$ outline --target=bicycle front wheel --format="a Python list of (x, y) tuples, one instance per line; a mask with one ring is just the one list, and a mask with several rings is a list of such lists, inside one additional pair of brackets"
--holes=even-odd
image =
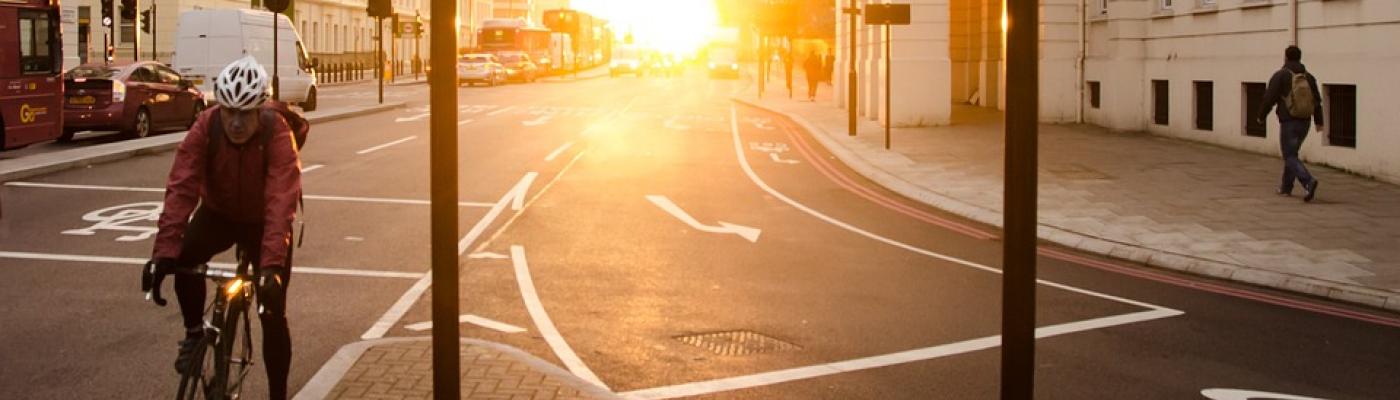
[(181, 371), (181, 378), (177, 395), (177, 399), (184, 400), (208, 399), (214, 374), (214, 355), (217, 350), (217, 336), (212, 333), (207, 333), (193, 352), (191, 362), (185, 371)]
[(221, 388), (225, 399), (240, 399), (242, 385), (249, 372), (253, 369), (253, 348), (250, 322), (248, 310), (250, 297), (242, 297), (237, 301), (233, 301), (230, 305), (219, 345), (222, 358), (216, 357), (216, 361), (221, 368), (222, 383)]

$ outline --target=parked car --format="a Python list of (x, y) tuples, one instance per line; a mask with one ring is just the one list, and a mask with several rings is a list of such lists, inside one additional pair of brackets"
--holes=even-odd
[(277, 73), (280, 100), (301, 105), (304, 111), (314, 111), (317, 107), (317, 94), (316, 61), (307, 57), (303, 43), (291, 19), (285, 15), (277, 15), (276, 69), (274, 67), (273, 14), (264, 10), (236, 9), (205, 9), (180, 12), (175, 38), (175, 53), (171, 64), (173, 68), (194, 82), (204, 93), (212, 95), (213, 78), (227, 65), (247, 55), (252, 55), (270, 74)]
[(478, 83), (482, 83), (491, 86), (499, 85), (507, 79), (506, 69), (493, 54), (466, 54), (458, 61), (458, 78), (459, 84), (464, 83), (470, 86)]
[(540, 72), (538, 66), (533, 62), (528, 54), (520, 51), (497, 52), (497, 56), (501, 63), (506, 68), (508, 80), (524, 82), (533, 82), (537, 77)]
[(202, 93), (191, 80), (185, 79), (171, 68), (156, 62), (147, 61), (110, 64), (92, 63), (79, 66), (65, 73), (64, 132), (58, 140), (62, 142), (71, 141), (76, 132), (86, 130), (119, 130), (129, 137), (142, 138), (158, 131), (186, 129), (193, 124), (206, 105)]

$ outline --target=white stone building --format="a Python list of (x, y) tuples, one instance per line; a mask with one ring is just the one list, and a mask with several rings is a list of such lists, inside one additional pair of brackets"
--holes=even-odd
[[(1392, 182), (1400, 182), (1400, 159), (1392, 151), (1400, 147), (1400, 134), (1391, 127), (1400, 124), (1400, 115), (1386, 98), (1400, 90), (1400, 81), (1389, 74), (1400, 61), (1400, 48), (1391, 43), (1400, 36), (1400, 0), (1041, 0), (1041, 121), (1053, 123), (1085, 122), (1117, 130), (1172, 136), (1268, 154), (1278, 154), (1278, 125), (1272, 115), (1262, 128), (1248, 124), (1265, 81), (1281, 66), (1283, 48), (1295, 42), (1303, 49), (1305, 63), (1323, 87), (1328, 132), (1312, 135), (1302, 150), (1303, 158)], [(894, 85), (892, 117), (895, 126), (945, 125), (953, 121), (953, 104), (1004, 107), (1003, 0), (900, 0), (912, 4), (912, 25), (894, 27), (892, 73), (900, 84)], [(859, 76), (857, 109), (864, 118), (883, 119), (882, 29), (858, 25), (854, 52), (847, 46), (849, 16), (838, 13), (853, 1), (838, 0), (836, 87), (838, 107), (845, 108), (847, 58), (854, 55)], [(854, 0), (857, 6), (886, 0)]]

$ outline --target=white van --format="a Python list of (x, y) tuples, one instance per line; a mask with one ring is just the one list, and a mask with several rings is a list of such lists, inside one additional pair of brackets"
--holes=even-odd
[[(212, 97), (212, 79), (229, 63), (249, 53), (272, 74), (273, 67), (272, 12), (245, 9), (187, 10), (180, 14), (172, 66), (183, 76), (194, 81), (206, 97)], [(289, 18), (279, 14), (278, 35), (278, 70), (281, 100), (291, 103), (299, 103), (305, 111), (313, 111), (316, 107), (317, 85), (314, 66), (305, 54), (301, 40)]]

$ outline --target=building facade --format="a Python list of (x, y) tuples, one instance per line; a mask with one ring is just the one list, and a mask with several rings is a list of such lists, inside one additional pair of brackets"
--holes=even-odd
[[(1400, 184), (1400, 159), (1390, 152), (1400, 146), (1400, 134), (1390, 127), (1400, 123), (1400, 113), (1385, 112), (1384, 96), (1400, 91), (1400, 81), (1386, 74), (1400, 59), (1400, 49), (1389, 42), (1400, 35), (1400, 0), (1040, 0), (1040, 120), (1049, 123), (1088, 123), (1115, 130), (1171, 136), (1267, 154), (1278, 154), (1278, 125), (1272, 115), (1261, 125), (1251, 122), (1269, 76), (1281, 67), (1284, 47), (1296, 42), (1303, 50), (1303, 61), (1322, 87), (1328, 129), (1305, 142), (1304, 159)], [(850, 17), (837, 10), (836, 105), (845, 109), (847, 89), (857, 93), (856, 109), (861, 116), (884, 123), (884, 66), (887, 61), (898, 84), (893, 86), (892, 126), (946, 125), (954, 121), (955, 104), (1004, 108), (1004, 0), (904, 0), (911, 5), (911, 25), (892, 28), (892, 58), (883, 57), (884, 29), (856, 23), (855, 47), (848, 44)], [(860, 80), (852, 89), (846, 82), (846, 73), (852, 60)], [(885, 0), (855, 0), (857, 6)], [(850, 7), (851, 0), (840, 0), (840, 7)]]

